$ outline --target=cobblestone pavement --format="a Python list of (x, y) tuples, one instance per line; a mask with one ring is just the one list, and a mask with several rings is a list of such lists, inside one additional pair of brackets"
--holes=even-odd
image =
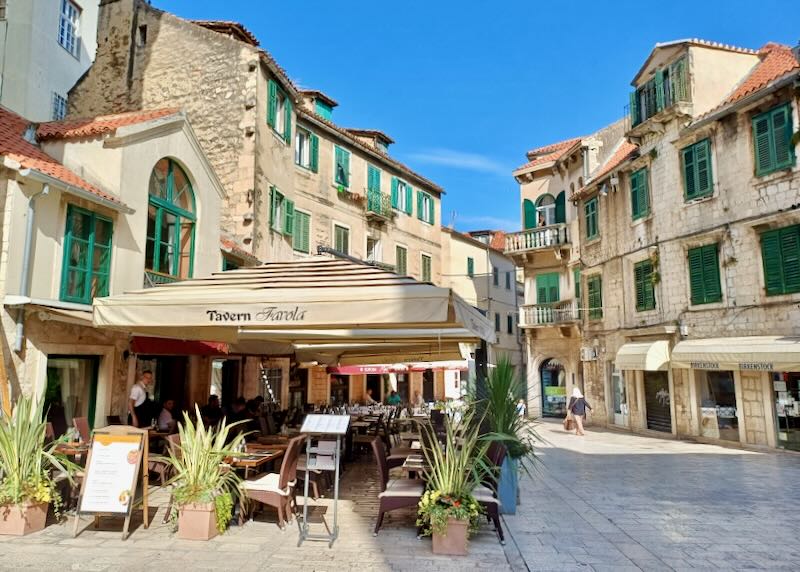
[(521, 480), (521, 505), (515, 515), (504, 518), (511, 537), (507, 551), (513, 569), (546, 570), (608, 570), (761, 569), (765, 570), (800, 569), (800, 518), (800, 456), (782, 453), (757, 453), (702, 444), (643, 437), (613, 431), (589, 430), (584, 438), (563, 432), (559, 423), (541, 422), (536, 429), (542, 439), (540, 462), (533, 478)]
[(800, 455), (760, 453), (590, 429), (584, 438), (564, 433), (559, 423), (539, 423), (540, 460), (532, 476), (521, 479), (521, 502), (516, 515), (504, 517), (508, 545), (502, 547), (488, 524), (470, 541), (469, 557), (459, 558), (433, 556), (429, 539), (416, 540), (412, 509), (389, 514), (377, 539), (371, 533), (377, 512), (375, 468), (369, 457), (349, 466), (343, 477), (339, 519), (341, 533), (332, 550), (320, 542), (308, 542), (298, 548), (296, 523), (281, 532), (275, 525), (275, 512), (268, 510), (252, 521), (206, 543), (178, 540), (167, 525), (160, 524), (167, 498), (163, 491), (154, 493), (150, 503), (156, 511), (149, 529), (143, 529), (139, 518), (128, 541), (120, 540), (121, 520), (104, 519), (100, 530), (87, 529), (73, 539), (71, 521), (23, 538), (0, 537), (0, 570), (216, 570), (357, 571), (388, 570), (438, 571), (453, 570), (590, 570), (800, 569), (798, 510), (800, 503)]

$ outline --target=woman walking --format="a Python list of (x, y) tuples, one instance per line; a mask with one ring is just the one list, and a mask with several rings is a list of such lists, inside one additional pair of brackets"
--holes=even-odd
[(576, 434), (581, 437), (585, 434), (583, 430), (583, 421), (586, 415), (586, 409), (592, 409), (578, 387), (574, 387), (568, 406), (568, 416), (572, 415), (575, 421), (576, 427)]

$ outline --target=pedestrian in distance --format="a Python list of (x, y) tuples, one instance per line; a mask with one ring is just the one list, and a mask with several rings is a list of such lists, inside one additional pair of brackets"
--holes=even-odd
[(586, 409), (592, 410), (591, 406), (588, 403), (578, 387), (574, 387), (572, 393), (567, 409), (568, 410), (567, 417), (572, 416), (575, 422), (576, 428), (576, 435), (582, 436), (585, 434), (583, 428), (583, 422), (586, 416)]

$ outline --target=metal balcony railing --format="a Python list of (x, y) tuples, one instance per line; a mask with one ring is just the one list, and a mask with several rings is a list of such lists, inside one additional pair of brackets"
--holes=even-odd
[(559, 325), (579, 321), (580, 319), (580, 311), (574, 300), (545, 304), (522, 305), (520, 309), (520, 327), (525, 328)]
[(644, 84), (631, 94), (628, 106), (626, 107), (627, 127), (633, 128), (662, 111), (669, 108), (678, 103), (691, 101), (691, 93), (688, 68), (685, 58), (681, 58), (668, 66), (657, 70), (654, 77)]
[(366, 210), (367, 214), (371, 213), (388, 219), (392, 217), (393, 213), (391, 202), (391, 198), (388, 194), (375, 191), (368, 191), (367, 194)]
[(145, 270), (144, 275), (144, 282), (143, 287), (148, 288), (180, 281), (178, 277), (150, 270)]
[(532, 250), (548, 248), (562, 245), (569, 244), (568, 232), (567, 225), (563, 223), (530, 229), (519, 232), (506, 235), (505, 253), (517, 253)]

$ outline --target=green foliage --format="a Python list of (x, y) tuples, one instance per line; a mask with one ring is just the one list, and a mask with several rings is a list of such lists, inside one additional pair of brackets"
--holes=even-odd
[(58, 442), (45, 445), (47, 425), (43, 412), (43, 401), (33, 402), (31, 397), (23, 396), (16, 403), (11, 416), (0, 416), (0, 505), (19, 505), (26, 502), (36, 502), (53, 503), (57, 515), (61, 504), (61, 499), (52, 476), (53, 470), (63, 472), (71, 482), (71, 476), (74, 466), (62, 455), (56, 454), (55, 449)]
[(419, 504), (417, 525), (422, 526), (425, 534), (435, 533), (444, 534), (449, 518), (470, 521), (470, 528), (474, 530), (478, 524), (478, 519), (481, 509), (472, 494), (490, 469), (484, 460), (489, 443), (479, 438), (480, 424), (473, 409), (466, 408), (458, 423), (452, 415), (445, 416), (445, 443), (440, 443), (431, 424), (421, 424), (421, 431), (425, 433), (423, 441), (426, 445), (423, 450), (428, 466), (426, 470), (427, 490)]
[(180, 446), (170, 450), (166, 462), (172, 467), (173, 475), (169, 482), (174, 485), (173, 491), (174, 503), (172, 518), (176, 519), (178, 507), (192, 503), (214, 503), (218, 530), (223, 532), (230, 521), (234, 495), (243, 500), (241, 478), (234, 471), (224, 467), (223, 463), (227, 457), (234, 456), (244, 440), (246, 434), (240, 433), (229, 440), (229, 435), (231, 428), (244, 422), (239, 422), (228, 425), (224, 418), (217, 429), (204, 426), (199, 409), (196, 405), (196, 424), (188, 414), (184, 412), (184, 420), (179, 426)]
[(479, 411), (483, 412), (489, 426), (484, 438), (501, 443), (506, 447), (509, 456), (520, 461), (521, 466), (527, 470), (526, 461), (533, 459), (535, 434), (530, 420), (517, 413), (517, 402), (524, 397), (525, 385), (516, 372), (514, 367), (506, 356), (501, 356), (496, 365), (489, 373), (486, 381), (485, 396), (475, 404)]

